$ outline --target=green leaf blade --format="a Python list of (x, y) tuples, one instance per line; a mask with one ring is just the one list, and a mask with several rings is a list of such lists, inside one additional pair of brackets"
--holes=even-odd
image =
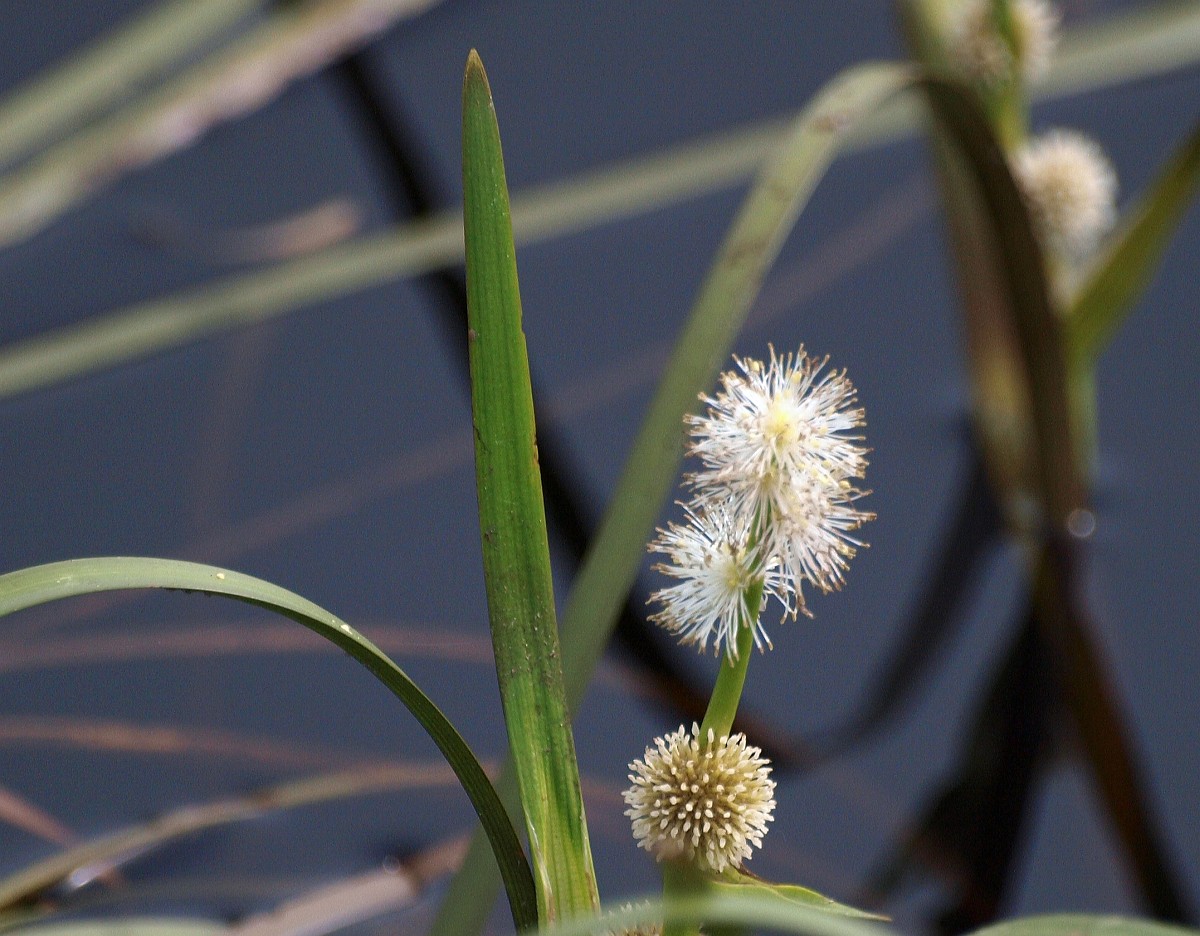
[(714, 893), (735, 895), (742, 894), (761, 895), (768, 899), (774, 899), (784, 903), (815, 909), (835, 915), (875, 921), (887, 921), (887, 917), (837, 902), (813, 890), (798, 885), (775, 883), (758, 878), (741, 869), (726, 874), (722, 880), (711, 882), (708, 886)]
[(497, 673), (534, 865), (540, 918), (543, 922), (596, 909), (598, 898), (573, 740), (564, 693), (544, 509), (536, 447), (534, 417), (508, 197), (498, 126), (486, 75), (476, 53), (471, 53), (464, 78), (463, 117), (464, 212), (471, 381), (482, 552)]
[(1112, 237), (1076, 292), (1068, 310), (1066, 320), (1069, 351), (1077, 361), (1091, 362), (1102, 352), (1152, 278), (1175, 231), (1200, 187), (1200, 128), (1198, 124), (1137, 206), (1129, 212), (1120, 230)]
[(276, 585), (233, 571), (180, 560), (128, 557), (67, 560), (0, 575), (0, 617), (47, 602), (75, 596), (122, 589), (165, 589), (221, 595), (274, 611), (296, 621), (338, 646), (371, 672), (402, 701), (435, 742), (467, 793), (489, 838), (510, 899), (514, 920), (519, 929), (536, 924), (534, 892), (530, 871), (511, 821), (489, 779), (463, 738), (432, 701), (387, 655), (346, 623), (314, 603)]

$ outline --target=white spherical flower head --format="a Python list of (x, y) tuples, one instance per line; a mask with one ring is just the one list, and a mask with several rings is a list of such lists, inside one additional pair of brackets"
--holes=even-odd
[(1014, 176), (1024, 195), (1038, 233), (1046, 247), (1070, 259), (1077, 259), (1087, 254), (1115, 223), (1117, 183), (1115, 171), (1098, 144), (1083, 134), (1062, 129), (1050, 131), (1032, 140), (1016, 153), (1013, 162)]
[(993, 85), (1008, 80), (1018, 71), (1024, 81), (1037, 81), (1046, 74), (1058, 42), (1059, 13), (1048, 0), (1011, 0), (1010, 9), (1015, 50), (997, 28), (992, 0), (965, 0), (955, 12), (950, 31), (950, 53), (963, 72), (985, 85)]
[(734, 358), (738, 370), (721, 374), (722, 390), (716, 397), (701, 397), (709, 408), (704, 415), (687, 417), (692, 441), (688, 450), (705, 466), (688, 479), (698, 493), (733, 497), (737, 513), (764, 521), (763, 510), (782, 506), (795, 476), (815, 474), (836, 481), (864, 475), (867, 462), (861, 436), (853, 431), (864, 424), (864, 411), (858, 407), (854, 388), (843, 372), (822, 371), (828, 359), (816, 361), (803, 352), (778, 356), (772, 347), (769, 365), (750, 359)]
[[(759, 551), (748, 544), (748, 525), (728, 510), (726, 504), (714, 503), (709, 511), (699, 513), (685, 505), (688, 521), (684, 524), (669, 524), (650, 545), (650, 550), (666, 554), (667, 561), (654, 565), (655, 570), (680, 581), (651, 595), (650, 602), (660, 604), (662, 609), (649, 618), (680, 637), (683, 643), (694, 643), (703, 651), (712, 637), (717, 653), (723, 646), (730, 659), (736, 658), (737, 633), (741, 625), (753, 628), (755, 642), (759, 649), (770, 643), (759, 621), (762, 606), (772, 594), (788, 605), (780, 589), (780, 577), (776, 562), (764, 562)], [(747, 608), (746, 590), (757, 581), (763, 582), (762, 599), (758, 608)]]
[(699, 727), (694, 724), (690, 733), (683, 727), (664, 738), (659, 737), (645, 752), (643, 759), (630, 764), (632, 787), (623, 793), (637, 843), (660, 860), (684, 860), (703, 870), (721, 873), (730, 867), (737, 868), (760, 846), (776, 805), (769, 763), (757, 747), (748, 746), (744, 734), (716, 738), (711, 730), (702, 741)]

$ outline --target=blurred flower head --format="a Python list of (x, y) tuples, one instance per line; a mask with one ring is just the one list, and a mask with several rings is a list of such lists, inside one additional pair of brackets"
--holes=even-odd
[(699, 727), (694, 724), (690, 733), (683, 726), (645, 750), (644, 758), (630, 764), (632, 787), (623, 793), (637, 843), (660, 860), (685, 860), (700, 869), (720, 873), (730, 867), (737, 868), (760, 846), (776, 805), (768, 760), (762, 757), (760, 748), (748, 746), (744, 734), (717, 738), (711, 730), (702, 741)]
[[(662, 936), (664, 928), (661, 922), (645, 923), (608, 930), (608, 936)], [(632, 911), (636, 906), (631, 903), (624, 903), (618, 908), (618, 912)], [(645, 905), (639, 903), (639, 907)]]
[(1037, 232), (1045, 247), (1069, 259), (1077, 259), (1089, 253), (1115, 223), (1117, 183), (1115, 171), (1099, 145), (1085, 135), (1069, 130), (1055, 129), (1031, 140), (1013, 156), (1013, 173), (1024, 195)]
[(1012, 46), (998, 29), (993, 0), (964, 0), (952, 13), (949, 41), (951, 55), (960, 70), (977, 82), (986, 85), (998, 84), (1018, 75), (1025, 81), (1034, 81), (1044, 76), (1048, 69), (1058, 41), (1059, 14), (1054, 6), (1046, 0), (1011, 0), (1009, 6), (1012, 30)]

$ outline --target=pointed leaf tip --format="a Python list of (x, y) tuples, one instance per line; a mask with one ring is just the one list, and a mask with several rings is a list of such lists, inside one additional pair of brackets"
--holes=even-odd
[(466, 65), (464, 79), (464, 94), (478, 93), (482, 91), (488, 100), (491, 101), (491, 92), (485, 68), (477, 51), (472, 48), (469, 53)]

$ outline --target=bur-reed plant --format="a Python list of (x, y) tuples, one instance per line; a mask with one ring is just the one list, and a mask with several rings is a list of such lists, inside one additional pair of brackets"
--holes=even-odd
[[(434, 740), (480, 816), (488, 851), (502, 877), (515, 928), (570, 936), (590, 932), (693, 933), (754, 926), (791, 932), (867, 936), (885, 931), (885, 921), (795, 885), (764, 881), (744, 866), (767, 839), (778, 796), (768, 757), (733, 725), (751, 661), (812, 616), (804, 595), (842, 589), (868, 520), (866, 418), (849, 375), (799, 347), (726, 362), (735, 337), (770, 265), (836, 150), (872, 115), (905, 93), (925, 99), (963, 291), (979, 445), (1012, 535), (1025, 549), (1040, 638), (1075, 678), (1066, 680), (1086, 746), (1105, 742), (1088, 731), (1083, 709), (1112, 702), (1077, 642), (1087, 640), (1063, 578), (1072, 572), (1072, 539), (1086, 510), (1095, 434), (1094, 370), (1099, 352), (1148, 279), (1200, 176), (1200, 130), (1189, 140), (1139, 202), (1118, 216), (1114, 174), (1099, 147), (1074, 130), (1030, 135), (1028, 84), (1051, 69), (1059, 14), (1044, 0), (912, 0), (900, 4), (916, 63), (861, 65), (833, 79), (792, 124), (760, 171), (710, 270), (643, 425), (587, 563), (572, 588), (561, 634), (556, 618), (510, 207), (495, 106), (481, 60), (470, 53), (463, 90), (464, 229), (479, 525), (493, 644), (514, 780), (493, 783), (453, 725), (401, 669), (346, 622), (291, 592), (234, 571), (166, 559), (99, 558), (54, 563), (0, 575), (0, 616), (66, 597), (116, 589), (159, 588), (220, 595), (270, 609), (309, 628), (349, 653), (399, 698)], [(590, 849), (570, 718), (648, 543), (666, 584), (652, 596), (654, 623), (720, 661), (704, 720), (665, 731), (631, 762), (626, 802), (634, 839), (662, 867), (663, 893), (616, 909), (601, 905)], [(477, 930), (492, 898), (479, 844), (452, 890), (461, 902), (436, 923), (442, 936)], [(1168, 929), (1145, 921), (1070, 917), (1016, 921), (987, 932), (1157, 934)], [(0, 903), (11, 925), (56, 878), (41, 868), (0, 883)], [(652, 530), (685, 453), (691, 461), (681, 487), (683, 519)], [(1133, 767), (1120, 751), (1098, 781), (1113, 797)], [(158, 920), (155, 933), (211, 932), (203, 923)], [(90, 924), (69, 924), (55, 932), (85, 934)], [(1134, 870), (1153, 875), (1153, 850)]]

